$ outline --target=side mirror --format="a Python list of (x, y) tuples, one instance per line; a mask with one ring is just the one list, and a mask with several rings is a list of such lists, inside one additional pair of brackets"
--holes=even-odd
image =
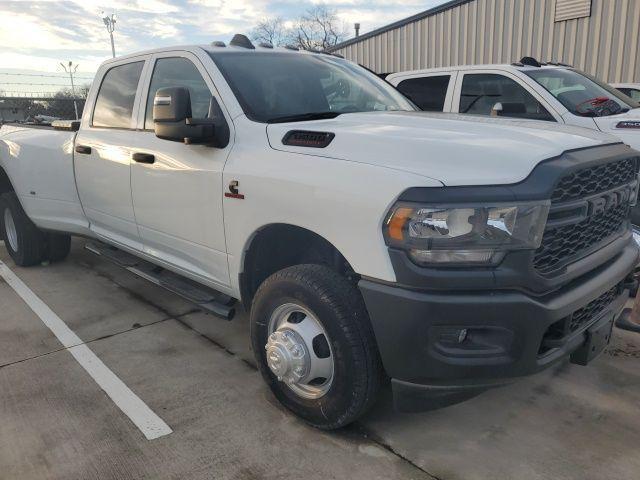
[(182, 122), (191, 117), (191, 103), (189, 89), (182, 87), (166, 87), (157, 90), (154, 98), (153, 107), (153, 119), (154, 123), (164, 123), (168, 124)]
[(208, 118), (200, 119), (192, 118), (190, 94), (188, 89), (183, 87), (165, 87), (157, 90), (154, 97), (153, 112), (154, 130), (157, 137), (168, 140), (184, 142), (186, 144), (203, 143), (223, 149), (228, 143), (229, 139), (229, 129), (217, 101), (212, 97), (210, 102)]
[(521, 102), (497, 102), (492, 108), (491, 112), (491, 116), (513, 117), (516, 118), (526, 118), (527, 112), (526, 105)]

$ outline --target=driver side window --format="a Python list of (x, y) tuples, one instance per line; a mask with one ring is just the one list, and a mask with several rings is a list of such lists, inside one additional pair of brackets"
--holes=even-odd
[(504, 117), (520, 118), (551, 121), (556, 121), (546, 108), (520, 85), (508, 77), (498, 74), (465, 74), (463, 80), (459, 108), (459, 113), (465, 113), (483, 115), (491, 115), (493, 107), (499, 102), (503, 108), (497, 115)]
[(183, 57), (172, 57), (168, 58), (161, 58), (156, 61), (149, 89), (146, 108), (144, 129), (149, 130), (153, 130), (154, 126), (153, 121), (153, 102), (156, 91), (160, 88), (169, 87), (184, 87), (188, 89), (190, 94), (191, 106), (192, 114), (193, 118), (206, 118), (208, 115), (209, 106), (212, 95), (204, 80), (195, 66), (191, 61)]

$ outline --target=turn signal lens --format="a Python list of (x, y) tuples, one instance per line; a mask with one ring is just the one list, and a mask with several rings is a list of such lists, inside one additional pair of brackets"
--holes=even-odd
[(399, 241), (403, 241), (403, 229), (405, 225), (407, 220), (414, 210), (410, 208), (404, 208), (402, 207), (395, 210), (395, 211), (389, 219), (387, 223), (387, 228), (389, 236), (393, 239)]

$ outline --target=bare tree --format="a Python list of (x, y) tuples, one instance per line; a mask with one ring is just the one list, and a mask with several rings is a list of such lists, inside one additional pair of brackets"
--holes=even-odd
[(318, 4), (309, 8), (306, 12), (293, 22), (293, 28), (286, 28), (284, 20), (280, 17), (268, 18), (261, 20), (252, 31), (251, 36), (254, 41), (268, 42), (275, 46), (290, 44), (306, 50), (325, 50), (339, 43), (347, 38), (348, 32), (346, 26), (338, 17), (336, 11), (323, 4)]
[(301, 48), (311, 50), (316, 49), (325, 50), (339, 43), (347, 38), (348, 33), (345, 24), (339, 20), (336, 11), (323, 4), (319, 4), (309, 8), (299, 19), (293, 32), (292, 31), (294, 43)]
[(281, 46), (286, 44), (289, 36), (287, 30), (284, 25), (284, 20), (280, 17), (276, 17), (272, 18), (263, 18), (250, 33), (251, 38), (256, 41), (269, 43), (275, 46)]
[(91, 86), (91, 83), (86, 83), (78, 87), (76, 87), (76, 93), (79, 98), (86, 99)]

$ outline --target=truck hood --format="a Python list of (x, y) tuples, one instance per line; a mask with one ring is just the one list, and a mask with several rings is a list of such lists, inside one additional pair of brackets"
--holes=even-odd
[[(620, 114), (602, 117), (594, 117), (593, 119), (599, 129), (604, 132), (612, 134), (618, 137), (625, 143), (629, 145), (636, 150), (640, 150), (640, 108), (636, 108)], [(626, 128), (618, 128), (619, 122), (626, 122)]]
[[(446, 185), (476, 185), (516, 183), (526, 178), (538, 163), (569, 150), (619, 142), (620, 140), (594, 130), (563, 126), (556, 123), (425, 112), (367, 112), (340, 115), (334, 119), (276, 124), (268, 124), (267, 131), (270, 146), (277, 150), (364, 163), (405, 171), (438, 180)], [(283, 137), (291, 130), (330, 132), (335, 134), (333, 141), (325, 148), (290, 146), (282, 143)]]

